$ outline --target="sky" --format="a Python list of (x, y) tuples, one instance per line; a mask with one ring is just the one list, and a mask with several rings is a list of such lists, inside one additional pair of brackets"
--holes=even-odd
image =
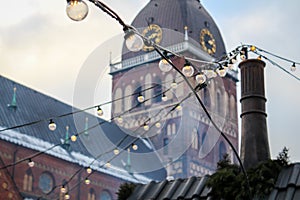
[[(69, 104), (73, 105), (74, 90), (77, 78), (82, 66), (90, 54), (100, 45), (114, 36), (122, 33), (122, 28), (117, 23), (94, 6), (88, 2), (90, 13), (83, 22), (74, 22), (68, 18), (65, 11), (66, 1), (62, 0), (40, 1), (35, 0), (9, 1), (0, 0), (1, 4), (0, 21), (0, 75), (4, 76)], [(223, 37), (228, 52), (241, 44), (252, 44), (276, 54), (300, 62), (299, 46), (300, 48), (300, 28), (299, 24), (300, 14), (299, 10), (300, 4), (299, 0), (290, 0), (286, 1), (270, 0), (235, 1), (202, 0), (201, 2), (215, 20)], [(300, 117), (300, 82), (269, 63), (268, 62), (265, 72), (267, 107), (267, 119), (271, 153), (273, 159), (286, 145), (290, 150), (291, 161), (295, 162), (300, 161), (300, 137), (298, 124)], [(113, 9), (129, 24), (137, 14), (149, 0), (102, 0)], [(283, 67), (290, 68), (290, 63), (280, 63)], [(294, 74), (300, 77), (300, 67)], [(105, 91), (102, 95), (109, 99), (109, 95)]]

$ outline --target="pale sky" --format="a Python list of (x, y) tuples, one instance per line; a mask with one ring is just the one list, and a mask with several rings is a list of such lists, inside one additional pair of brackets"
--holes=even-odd
[[(74, 86), (80, 69), (87, 58), (97, 47), (115, 35), (122, 33), (122, 27), (115, 21), (103, 13), (89, 2), (90, 13), (84, 21), (80, 22), (71, 21), (65, 13), (66, 1), (62, 0), (54, 0), (48, 1), (36, 0), (8, 1), (1, 0), (0, 25), (0, 74), (4, 76), (69, 104), (73, 104), (73, 96)], [(239, 1), (229, 0), (225, 1), (217, 0), (201, 0), (203, 5), (215, 20), (220, 29), (228, 51), (233, 49), (242, 43), (247, 44), (253, 44), (271, 52), (296, 61), (300, 61), (299, 49), (300, 45), (300, 29), (299, 25), (300, 13), (300, 2), (296, 0), (281, 1), (275, 0), (265, 0)], [(272, 157), (274, 158), (285, 145), (290, 149), (291, 161), (300, 161), (300, 139), (298, 121), (300, 117), (300, 82), (268, 63), (266, 69), (266, 87), (268, 122), (268, 128)], [(104, 0), (108, 5), (118, 13), (126, 22), (130, 23), (136, 15), (149, 0)], [(290, 64), (281, 63), (283, 67), (290, 68)], [(300, 76), (300, 65), (295, 75)]]

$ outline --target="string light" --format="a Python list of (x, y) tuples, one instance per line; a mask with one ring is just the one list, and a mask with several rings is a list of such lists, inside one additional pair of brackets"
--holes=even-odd
[(136, 151), (138, 149), (138, 145), (133, 143), (132, 145), (132, 149)]
[(120, 115), (117, 119), (118, 123), (121, 124), (123, 123), (123, 119)]
[(55, 131), (57, 126), (56, 125), (55, 123), (51, 118), (48, 126), (51, 131)]
[(172, 67), (169, 63), (170, 61), (171, 63), (171, 61), (168, 56), (166, 51), (163, 52), (164, 56), (168, 59), (168, 61), (164, 58), (161, 59), (159, 63), (159, 67), (162, 72), (169, 72), (172, 68)]
[(125, 31), (125, 35), (124, 37), (126, 46), (128, 49), (129, 50), (133, 52), (137, 52), (139, 51), (143, 48), (144, 44), (144, 43), (143, 39), (132, 30), (130, 29), (129, 29)]
[(104, 112), (103, 114), (103, 111), (99, 105), (97, 109), (97, 114), (99, 117), (103, 116)]
[(109, 162), (108, 161), (105, 165), (106, 168), (110, 168), (111, 167), (111, 163)]
[(80, 0), (67, 0), (67, 5), (66, 10), (67, 16), (71, 19), (75, 21), (80, 21), (86, 18), (86, 17), (88, 13), (88, 7), (86, 3), (84, 1)]
[(296, 71), (296, 64), (294, 62), (291, 67), (291, 71), (294, 72)]
[(226, 69), (221, 65), (218, 69), (217, 71), (220, 77), (225, 77), (226, 75)]
[(77, 140), (77, 136), (76, 135), (72, 135), (71, 137), (71, 141), (74, 142)]
[(162, 101), (164, 101), (164, 102), (168, 100), (168, 98), (164, 92), (162, 95)]
[(181, 111), (182, 109), (181, 105), (179, 105), (181, 104), (177, 105), (176, 110)]
[(143, 127), (145, 131), (148, 131), (149, 129), (149, 125), (146, 123), (145, 122)]
[(116, 156), (117, 155), (119, 154), (119, 149), (117, 148), (115, 148), (113, 152)]
[(171, 84), (171, 88), (176, 89), (177, 88), (177, 84), (174, 78), (173, 81)]
[(89, 166), (86, 170), (87, 173), (90, 174), (92, 173), (92, 170)]
[(140, 93), (139, 94), (137, 98), (138, 102), (143, 103), (145, 99), (143, 95)]
[(252, 45), (251, 47), (250, 45), (250, 51), (252, 51), (252, 52), (256, 51), (256, 47)]
[(158, 128), (162, 127), (161, 126), (161, 124), (162, 123), (159, 122), (155, 123), (155, 126)]
[(28, 165), (30, 168), (34, 167), (35, 163), (30, 159), (29, 158)]
[(70, 196), (67, 192), (65, 195), (65, 199), (68, 200), (70, 199)]
[(190, 62), (189, 63), (186, 59), (186, 64), (185, 62), (184, 66), (182, 70), (182, 72), (186, 77), (190, 77), (193, 76), (194, 72), (194, 69)]
[(85, 180), (85, 184), (88, 185), (91, 183), (90, 179), (87, 177)]
[(66, 187), (65, 189), (65, 185), (62, 185), (60, 189), (60, 192), (64, 194), (67, 192)]
[(197, 73), (195, 80), (196, 78), (197, 83), (201, 84), (205, 83), (207, 79), (204, 73), (202, 72), (198, 74)]

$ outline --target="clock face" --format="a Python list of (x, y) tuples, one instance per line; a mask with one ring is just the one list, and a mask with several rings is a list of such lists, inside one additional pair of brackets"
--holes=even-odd
[(208, 54), (213, 55), (215, 52), (216, 54), (216, 43), (214, 37), (211, 32), (207, 29), (202, 29), (200, 33), (200, 43), (204, 51), (206, 51)]
[(53, 185), (53, 178), (47, 173), (43, 173), (39, 178), (39, 187), (42, 191), (43, 193), (47, 193), (51, 191), (53, 187), (54, 183)]
[[(153, 43), (158, 44), (161, 42), (162, 38), (162, 30), (158, 25), (154, 24), (150, 24), (147, 28), (143, 30), (142, 35), (152, 41)], [(147, 44), (147, 42), (145, 42), (143, 49), (145, 51), (152, 51), (154, 49), (152, 45), (151, 47), (151, 44)]]

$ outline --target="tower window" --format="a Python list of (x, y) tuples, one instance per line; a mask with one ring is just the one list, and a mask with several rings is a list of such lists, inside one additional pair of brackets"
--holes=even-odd
[(33, 189), (33, 179), (32, 170), (30, 169), (28, 169), (25, 174), (24, 176), (23, 183), (23, 190), (25, 191), (29, 191), (30, 193)]
[(154, 91), (153, 94), (154, 98), (153, 96), (153, 101), (154, 103), (158, 103), (162, 101), (162, 82), (160, 78), (157, 78), (155, 82), (154, 83), (155, 85), (153, 86), (155, 86), (153, 90)]
[(92, 187), (89, 191), (87, 200), (96, 200), (96, 196), (95, 191)]
[(226, 147), (223, 141), (221, 143), (220, 141), (219, 148), (219, 160), (222, 160), (227, 151), (226, 148)]

